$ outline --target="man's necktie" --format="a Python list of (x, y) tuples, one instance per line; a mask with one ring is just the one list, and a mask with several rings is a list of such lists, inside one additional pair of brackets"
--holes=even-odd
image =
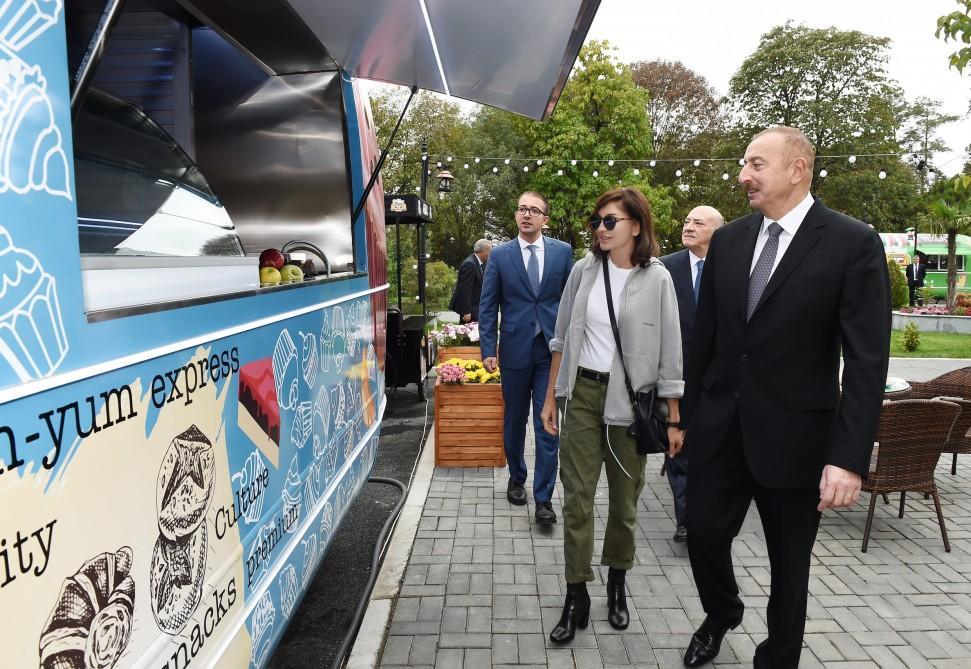
[(484, 262), (480, 262), (482, 263), (479, 263), (480, 274), (484, 274), (485, 266), (486, 263)]
[(773, 266), (778, 249), (779, 237), (782, 231), (782, 227), (774, 221), (768, 228), (769, 237), (753, 270), (749, 280), (748, 297), (746, 320), (749, 321), (757, 306), (771, 275)]
[[(530, 282), (534, 295), (538, 296), (540, 291), (540, 275), (538, 258), (535, 252), (537, 247), (533, 243), (527, 246), (530, 256), (527, 265), (527, 276)], [(537, 321), (534, 334), (539, 334), (542, 329), (538, 319)]]
[(696, 266), (697, 270), (693, 288), (695, 301), (695, 305), (697, 306), (700, 291), (700, 287), (703, 268), (704, 264), (704, 259), (699, 260)]
[(526, 247), (529, 250), (530, 254), (527, 265), (527, 275), (534, 293), (538, 295), (540, 288), (540, 275), (538, 258), (535, 253), (536, 249), (535, 245), (531, 244)]

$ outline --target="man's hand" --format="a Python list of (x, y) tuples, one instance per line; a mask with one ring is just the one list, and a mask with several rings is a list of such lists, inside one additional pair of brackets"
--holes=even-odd
[(683, 448), (685, 431), (674, 427), (667, 427), (667, 434), (669, 442), (669, 448), (667, 454), (670, 457), (676, 457), (681, 451)]
[(495, 357), (488, 357), (483, 360), (483, 365), (488, 373), (492, 373), (495, 371), (498, 365), (497, 358)]
[(861, 488), (861, 476), (854, 472), (832, 465), (825, 465), (819, 486), (820, 494), (820, 502), (817, 508), (820, 512), (828, 508), (838, 508), (851, 506), (857, 502)]
[(462, 322), (466, 322), (467, 323), (471, 321), (471, 313), (468, 313), (461, 316), (461, 318)]

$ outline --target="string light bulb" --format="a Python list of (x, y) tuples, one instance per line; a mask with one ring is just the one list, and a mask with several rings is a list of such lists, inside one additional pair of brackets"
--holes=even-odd
[(611, 160), (608, 161), (608, 166), (614, 166), (615, 162), (612, 158)]
[(510, 159), (508, 158), (504, 160), (504, 164), (509, 165), (510, 163)]
[(729, 174), (727, 173), (723, 173), (722, 175), (722, 179), (726, 182), (729, 178)]
[(481, 160), (479, 157), (475, 157), (474, 160), (474, 161), (476, 164), (480, 163), (480, 159)]
[(595, 170), (592, 172), (592, 176), (595, 177), (599, 177), (599, 171)]
[(856, 162), (856, 155), (850, 155), (848, 159), (848, 162), (852, 164)]
[(656, 160), (651, 160), (649, 164), (652, 168), (656, 167)]
[(885, 171), (881, 170), (878, 175), (879, 180), (885, 180), (887, 176), (887, 174)]
[(681, 177), (683, 173), (681, 169), (677, 169), (679, 170), (676, 170), (675, 175), (677, 177)]
[(700, 160), (696, 159), (693, 164), (696, 167), (700, 166), (701, 162)]
[(528, 166), (524, 166), (523, 169), (524, 172), (528, 172), (529, 170), (529, 166), (527, 165)]
[(564, 172), (563, 171), (562, 169), (558, 169), (557, 174), (557, 176), (562, 176)]
[(569, 162), (571, 162), (571, 166), (576, 166), (578, 161), (575, 159), (574, 159)]
[(819, 176), (822, 178), (826, 178), (828, 174), (828, 171), (824, 169), (820, 171)]
[(495, 166), (492, 168), (492, 172), (494, 173), (497, 173), (499, 168)]
[(639, 176), (640, 175), (640, 171), (638, 168), (634, 168), (633, 173), (635, 176)]

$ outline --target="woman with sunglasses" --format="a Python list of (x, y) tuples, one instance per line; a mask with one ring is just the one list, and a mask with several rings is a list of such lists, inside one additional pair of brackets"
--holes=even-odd
[[(634, 564), (637, 501), (643, 487), (646, 456), (637, 453), (635, 440), (625, 432), (634, 419), (625, 383), (625, 367), (635, 393), (655, 389), (669, 418), (668, 435), (671, 456), (680, 451), (684, 437), (679, 422), (679, 399), (683, 392), (680, 326), (676, 297), (671, 276), (658, 259), (650, 205), (642, 192), (633, 188), (618, 188), (600, 195), (591, 218), (591, 252), (574, 265), (561, 298), (554, 333), (550, 374), (556, 384), (549, 384), (541, 419), (547, 432), (560, 435), (560, 475), (564, 491), (564, 543), (567, 595), (561, 618), (549, 637), (556, 644), (573, 640), (576, 627), (587, 628), (591, 601), (585, 583), (593, 581), (594, 499), (602, 465), (607, 469), (609, 509), (600, 564), (608, 566), (607, 587), (608, 623), (616, 629), (626, 629), (630, 618), (626, 602), (626, 573)], [(603, 264), (607, 264), (610, 291), (624, 358), (618, 355), (608, 309)], [(556, 422), (560, 407), (562, 423)]]

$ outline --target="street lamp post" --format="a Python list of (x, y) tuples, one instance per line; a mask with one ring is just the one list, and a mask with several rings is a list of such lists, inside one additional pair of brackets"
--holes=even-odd
[[(426, 313), (426, 261), (427, 257), (426, 246), (426, 234), (425, 225), (418, 225), (418, 247), (417, 270), (418, 295), (423, 317)], [(427, 202), (427, 185), (429, 173), (428, 139), (424, 139), (421, 146), (422, 153), (421, 168), (421, 199)]]

